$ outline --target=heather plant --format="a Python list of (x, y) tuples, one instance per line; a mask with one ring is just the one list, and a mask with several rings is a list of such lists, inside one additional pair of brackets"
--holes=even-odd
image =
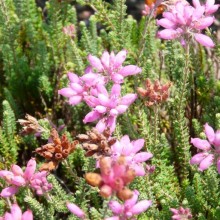
[[(126, 0), (113, 0), (111, 4), (103, 0), (69, 1), (48, 0), (43, 8), (39, 8), (33, 0), (0, 0), (0, 101), (1, 105), (0, 120), (0, 219), (48, 220), (63, 219), (105, 220), (190, 219), (220, 219), (219, 191), (220, 171), (219, 153), (220, 105), (219, 69), (220, 53), (220, 44), (216, 33), (219, 27), (214, 26), (219, 5), (212, 0), (201, 1), (195, 0), (191, 3), (184, 1), (157, 1), (145, 0), (141, 19), (137, 21), (127, 12)], [(93, 12), (87, 21), (78, 21), (77, 9), (79, 5), (89, 7)]]

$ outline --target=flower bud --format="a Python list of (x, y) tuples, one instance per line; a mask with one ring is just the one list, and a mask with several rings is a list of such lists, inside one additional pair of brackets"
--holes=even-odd
[(102, 181), (102, 179), (100, 175), (96, 173), (86, 173), (85, 176), (85, 178), (88, 184), (95, 187), (97, 186), (101, 186), (100, 185)]

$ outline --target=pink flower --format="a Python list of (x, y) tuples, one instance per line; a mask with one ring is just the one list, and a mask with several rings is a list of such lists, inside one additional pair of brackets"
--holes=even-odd
[(96, 128), (101, 134), (106, 128), (110, 128), (111, 133), (115, 130), (116, 124), (116, 120), (117, 116), (124, 113), (130, 105), (134, 102), (138, 95), (134, 94), (128, 94), (122, 97), (121, 96), (121, 86), (117, 84), (114, 84), (109, 95), (108, 92), (105, 87), (101, 85), (97, 87), (98, 93), (97, 97), (92, 96), (88, 96), (84, 99), (88, 105), (93, 108), (91, 112), (88, 113), (85, 117), (83, 121), (85, 123), (92, 122), (98, 120), (100, 121), (96, 124)]
[(78, 217), (82, 219), (85, 219), (85, 214), (83, 210), (82, 210), (76, 205), (72, 203), (67, 202), (67, 207), (71, 213), (72, 213)]
[(112, 195), (116, 193), (117, 197), (124, 201), (125, 200), (130, 199), (133, 195), (132, 191), (125, 187), (133, 181), (136, 176), (136, 175), (135, 171), (128, 166), (124, 157), (122, 156), (115, 161), (111, 159), (113, 158), (107, 157), (103, 157), (99, 159), (100, 174), (94, 173), (87, 173), (85, 177), (87, 183), (93, 186), (98, 186), (100, 190), (100, 195), (105, 198), (107, 198)]
[(75, 26), (72, 24), (69, 25), (64, 27), (63, 28), (62, 30), (64, 34), (68, 36), (73, 38), (74, 36), (75, 38), (75, 31), (76, 33)]
[(213, 128), (206, 123), (204, 126), (206, 136), (208, 140), (203, 140), (199, 138), (191, 138), (191, 143), (197, 148), (203, 151), (198, 153), (191, 158), (190, 162), (193, 166), (193, 164), (199, 165), (199, 170), (202, 171), (206, 170), (207, 169), (216, 161), (217, 161), (217, 166), (219, 174), (220, 172), (220, 146), (220, 130), (216, 130), (218, 131), (214, 132)]
[[(203, 5), (205, 8), (205, 15), (209, 15), (213, 14), (218, 10), (219, 6), (219, 4), (215, 4), (215, 0), (207, 0), (205, 4)], [(202, 6), (199, 0), (193, 0), (192, 2), (195, 8), (200, 8)]]
[(33, 175), (30, 181), (30, 187), (36, 190), (36, 192), (38, 195), (42, 195), (47, 192), (51, 190), (52, 188), (52, 184), (48, 183), (47, 178), (46, 180), (47, 172), (45, 171), (40, 171), (42, 172), (38, 172)]
[(103, 53), (100, 59), (95, 56), (89, 55), (88, 58), (90, 65), (94, 70), (95, 72), (103, 74), (106, 77), (107, 81), (111, 80), (115, 83), (119, 84), (123, 83), (123, 81), (124, 77), (137, 74), (141, 72), (141, 68), (137, 67), (138, 66), (132, 65), (122, 66), (122, 65), (126, 58), (127, 52), (126, 50), (122, 50), (117, 54), (115, 56), (114, 52), (112, 52), (110, 54), (106, 51)]
[(185, 208), (181, 207), (178, 209), (170, 208), (170, 210), (173, 214), (172, 219), (175, 220), (183, 220), (192, 219), (192, 215), (189, 209), (187, 208), (183, 209)]
[(139, 193), (137, 190), (134, 190), (133, 193), (133, 197), (130, 199), (126, 200), (124, 204), (121, 204), (117, 201), (110, 201), (109, 203), (109, 207), (112, 211), (115, 216), (108, 218), (104, 219), (107, 220), (112, 220), (116, 219), (121, 220), (130, 219), (132, 218), (133, 220), (137, 219), (136, 216), (143, 212), (145, 212), (152, 204), (153, 203), (149, 200), (144, 200), (137, 202)]
[[(194, 3), (195, 7), (189, 5), (182, 2), (183, 1), (178, 1), (174, 6), (170, 8), (170, 11), (162, 13), (164, 18), (157, 21), (157, 24), (165, 28), (164, 30), (158, 32), (158, 37), (166, 40), (179, 39), (183, 46), (185, 45), (185, 41), (190, 38), (194, 38), (199, 43), (206, 47), (214, 47), (214, 44), (211, 38), (201, 33), (201, 31), (209, 27), (214, 21), (214, 17), (209, 15), (213, 13), (207, 13), (208, 7), (203, 6), (199, 6), (200, 3), (196, 0)], [(208, 3), (209, 6), (213, 3)], [(211, 8), (210, 11), (214, 11)], [(209, 0), (206, 2), (211, 1)]]
[(87, 68), (84, 75), (81, 77), (80, 77), (75, 74), (70, 72), (68, 73), (68, 77), (70, 81), (69, 86), (58, 91), (58, 95), (59, 94), (65, 97), (69, 98), (69, 104), (72, 105), (76, 105), (83, 101), (84, 101), (85, 97), (91, 94), (94, 95), (98, 94), (97, 93), (96, 90), (96, 86), (102, 84), (104, 84), (104, 79), (101, 75), (92, 73), (91, 70), (91, 68)]
[(143, 148), (144, 144), (144, 139), (140, 139), (130, 142), (129, 136), (127, 135), (126, 135), (121, 138), (120, 142), (118, 141), (111, 147), (112, 149), (112, 157), (114, 160), (119, 158), (120, 156), (124, 156), (129, 166), (135, 170), (137, 176), (141, 176), (145, 175), (145, 170), (142, 164), (142, 162), (144, 162), (148, 160), (154, 156), (150, 153), (146, 152), (143, 152), (137, 153)]
[(48, 191), (52, 188), (52, 185), (47, 182), (46, 177), (47, 173), (44, 172), (46, 171), (35, 173), (36, 169), (36, 163), (35, 158), (31, 158), (28, 162), (27, 166), (24, 172), (23, 171), (18, 165), (12, 165), (11, 167), (11, 171), (3, 170), (0, 171), (0, 178), (3, 178), (7, 183), (12, 185), (3, 189), (0, 195), (3, 197), (9, 197), (17, 193), (20, 187), (30, 187), (36, 190), (37, 194), (40, 195)]
[(22, 212), (20, 208), (17, 204), (13, 204), (11, 207), (11, 213), (7, 212), (6, 212), (4, 216), (2, 217), (0, 217), (1, 220), (1, 218), (4, 220), (33, 220), (33, 215), (31, 210), (28, 210), (22, 214)]

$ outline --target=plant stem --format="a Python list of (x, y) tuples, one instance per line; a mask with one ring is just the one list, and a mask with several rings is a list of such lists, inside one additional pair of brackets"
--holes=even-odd
[(65, 166), (74, 179), (76, 183), (79, 183), (80, 182), (79, 178), (76, 174), (76, 173), (72, 171), (74, 170), (72, 170), (70, 165), (68, 161), (66, 160), (63, 161), (63, 162)]
[(183, 106), (182, 107), (183, 103), (184, 95), (186, 89), (188, 76), (189, 74), (189, 42), (187, 42), (185, 52), (185, 60), (184, 71), (184, 75), (182, 87), (180, 93), (180, 99), (178, 105), (179, 103), (178, 111), (178, 115), (180, 115), (181, 110)]

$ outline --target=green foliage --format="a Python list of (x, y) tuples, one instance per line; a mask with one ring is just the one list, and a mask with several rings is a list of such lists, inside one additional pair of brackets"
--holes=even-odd
[[(139, 65), (142, 69), (142, 73), (134, 76), (128, 76), (123, 84), (122, 94), (136, 93), (138, 87), (145, 87), (145, 79), (159, 80), (163, 83), (169, 80), (172, 84), (168, 100), (162, 103), (151, 106), (147, 106), (144, 99), (139, 98), (129, 108), (126, 113), (118, 117), (116, 130), (113, 135), (118, 139), (127, 134), (131, 140), (143, 138), (146, 142), (142, 151), (150, 152), (155, 156), (146, 163), (156, 166), (155, 173), (137, 178), (128, 186), (140, 192), (139, 200), (148, 199), (152, 200), (153, 204), (149, 210), (141, 214), (138, 219), (145, 220), (162, 219), (167, 220), (171, 218), (170, 208), (187, 207), (191, 209), (194, 219), (204, 220), (211, 219), (216, 220), (220, 219), (219, 186), (219, 174), (214, 166), (203, 173), (197, 172), (197, 167), (189, 164), (191, 156), (197, 152), (194, 147), (190, 148), (190, 138), (198, 137), (205, 139), (203, 131), (203, 124), (208, 123), (216, 129), (220, 129), (220, 86), (218, 73), (220, 52), (220, 46), (217, 40), (215, 49), (206, 50), (201, 46), (192, 44), (188, 51), (176, 41), (162, 41), (155, 37), (158, 29), (155, 18), (146, 16), (137, 21), (127, 13), (126, 0), (115, 0), (110, 4), (103, 0), (86, 0), (66, 1), (54, 0), (46, 1), (46, 8), (37, 8), (35, 0), (0, 0), (0, 100), (2, 104), (0, 130), (0, 169), (8, 169), (14, 162), (23, 165), (36, 153), (30, 153), (37, 148), (48, 143), (52, 121), (56, 125), (65, 125), (65, 132), (70, 140), (76, 140), (76, 135), (90, 129), (93, 124), (83, 125), (82, 120), (90, 110), (86, 105), (68, 106), (65, 98), (58, 96), (58, 90), (67, 86), (68, 82), (66, 73), (73, 72), (81, 76), (88, 65), (87, 58), (89, 54), (100, 57), (104, 51), (117, 53), (123, 49), (127, 49), (127, 58), (122, 65)], [(75, 203), (84, 210), (88, 219), (101, 220), (104, 216), (112, 216), (106, 201), (99, 195), (98, 188), (89, 186), (85, 181), (84, 177), (85, 173), (97, 171), (95, 158), (85, 157), (85, 152), (79, 144), (75, 151), (65, 160), (61, 162), (56, 170), (48, 176), (48, 181), (53, 184), (53, 189), (47, 194), (42, 197), (34, 197), (30, 191), (21, 191), (16, 195), (18, 203), (33, 210), (34, 218), (42, 220), (69, 219), (79, 219), (69, 212), (66, 206), (67, 201)], [(23, 117), (26, 113), (35, 116), (43, 130), (41, 137), (19, 135), (16, 128), (16, 120)], [(94, 10), (94, 14), (86, 21), (78, 22), (75, 3), (89, 6)], [(75, 36), (70, 37), (63, 33), (63, 28), (71, 24), (75, 25)], [(0, 199), (0, 217), (7, 209), (6, 200)], [(0, 188), (4, 188), (1, 181)], [(58, 119), (63, 119), (61, 124)]]
[(2, 106), (3, 104), (3, 116), (2, 127), (0, 127), (0, 155), (1, 155), (3, 159), (5, 164), (8, 165), (15, 162), (17, 158), (18, 151), (17, 138), (15, 133), (16, 131), (16, 125), (15, 116), (13, 111), (8, 101), (4, 100)]

